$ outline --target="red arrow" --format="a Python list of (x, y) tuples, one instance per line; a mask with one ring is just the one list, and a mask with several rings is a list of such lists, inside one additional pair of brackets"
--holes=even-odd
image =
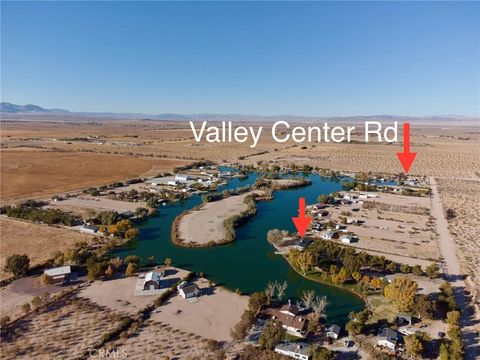
[(293, 221), (297, 229), (297, 230), (301, 237), (304, 237), (307, 229), (309, 225), (313, 218), (305, 216), (305, 198), (299, 198), (299, 210), (298, 208), (299, 216), (297, 217), (292, 217), (292, 221)]
[(403, 126), (404, 143), (403, 144), (403, 152), (397, 152), (397, 156), (399, 159), (401, 163), (406, 174), (408, 173), (411, 166), (416, 156), (416, 152), (410, 152), (410, 124), (408, 123), (404, 123)]

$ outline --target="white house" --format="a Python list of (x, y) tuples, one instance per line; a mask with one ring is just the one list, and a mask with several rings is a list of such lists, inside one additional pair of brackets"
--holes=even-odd
[(178, 284), (177, 289), (179, 292), (180, 296), (181, 296), (185, 299), (201, 296), (201, 292), (197, 285), (192, 283), (188, 283), (184, 281), (179, 286)]
[(399, 342), (401, 338), (400, 334), (393, 330), (388, 328), (386, 328), (382, 330), (382, 331), (378, 336), (377, 341), (377, 345), (380, 346), (385, 347), (391, 350), (395, 351)]
[(161, 274), (157, 272), (150, 272), (145, 275), (143, 286), (143, 290), (156, 290), (160, 289), (160, 282)]
[(80, 232), (88, 234), (95, 234), (98, 232), (99, 228), (98, 226), (92, 225), (87, 225), (85, 224), (80, 227)]
[(353, 239), (353, 234), (348, 234), (346, 235), (341, 238), (341, 242), (344, 243), (352, 243)]
[(324, 232), (321, 237), (322, 237), (322, 239), (326, 240), (330, 240), (335, 236), (336, 232), (332, 230), (328, 230)]
[(179, 182), (176, 180), (169, 180), (168, 182), (167, 180), (167, 185), (171, 186), (175, 186), (178, 185)]
[(341, 329), (339, 325), (333, 324), (327, 330), (327, 334), (326, 332), (327, 337), (337, 340), (339, 336), (341, 331)]
[(191, 180), (191, 177), (189, 175), (183, 174), (178, 174), (175, 176), (175, 180), (178, 181), (186, 181)]
[(275, 352), (290, 357), (297, 359), (304, 360), (309, 360), (310, 358), (311, 348), (310, 344), (297, 342), (293, 343), (288, 341), (287, 343), (281, 343), (275, 346)]
[(61, 266), (63, 267), (59, 267), (50, 269), (46, 269), (43, 273), (48, 276), (52, 279), (53, 282), (58, 283), (62, 283), (68, 281), (71, 274), (71, 266)]

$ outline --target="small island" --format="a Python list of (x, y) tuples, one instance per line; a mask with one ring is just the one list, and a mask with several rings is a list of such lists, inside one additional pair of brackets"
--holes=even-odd
[(201, 206), (179, 215), (175, 220), (172, 227), (172, 241), (177, 245), (187, 247), (207, 247), (229, 243), (235, 240), (235, 228), (256, 213), (256, 207), (255, 203), (257, 195), (263, 195), (263, 192), (257, 190), (243, 193), (239, 195), (229, 196), (217, 201), (209, 202), (204, 202)]

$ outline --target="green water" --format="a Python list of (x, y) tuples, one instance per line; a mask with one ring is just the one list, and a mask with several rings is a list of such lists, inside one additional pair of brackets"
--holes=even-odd
[[(287, 281), (288, 286), (284, 300), (299, 298), (304, 289), (313, 289), (319, 294), (327, 296), (329, 304), (327, 308), (328, 321), (344, 325), (350, 311), (357, 311), (363, 308), (362, 300), (350, 292), (328, 285), (324, 285), (308, 280), (297, 274), (281, 256), (274, 254), (274, 248), (266, 241), (266, 235), (269, 229), (275, 228), (295, 230), (290, 217), (297, 215), (298, 197), (306, 197), (307, 204), (315, 202), (319, 194), (341, 190), (341, 183), (315, 175), (308, 176), (313, 182), (311, 186), (283, 191), (276, 191), (272, 201), (257, 203), (257, 215), (237, 230), (237, 239), (233, 244), (209, 248), (182, 248), (174, 245), (171, 240), (171, 225), (176, 216), (185, 210), (201, 203), (200, 196), (194, 196), (183, 202), (159, 208), (159, 214), (141, 225), (139, 238), (134, 248), (117, 250), (115, 256), (137, 255), (144, 259), (153, 255), (158, 263), (168, 257), (172, 258), (174, 265), (197, 272), (202, 272), (211, 280), (232, 290), (239, 289), (243, 294), (263, 290), (270, 281)], [(232, 188), (253, 184), (257, 175), (252, 173), (246, 180), (235, 178), (222, 188)]]

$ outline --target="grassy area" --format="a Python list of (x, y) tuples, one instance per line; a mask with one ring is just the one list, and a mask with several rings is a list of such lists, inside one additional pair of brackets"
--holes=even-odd
[(384, 296), (380, 295), (373, 295), (369, 297), (369, 302), (371, 306), (371, 309), (373, 313), (368, 323), (375, 323), (380, 320), (385, 319), (390, 320), (388, 321), (393, 321), (397, 312), (393, 304), (388, 302), (387, 301)]

